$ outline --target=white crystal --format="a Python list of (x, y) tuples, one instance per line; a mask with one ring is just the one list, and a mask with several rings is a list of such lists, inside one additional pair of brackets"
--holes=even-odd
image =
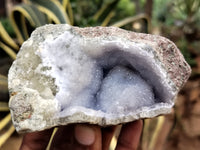
[(152, 87), (148, 85), (148, 83), (143, 79), (142, 79), (140, 75), (133, 72), (123, 67), (114, 67), (116, 68), (112, 69), (104, 79), (102, 83), (101, 88), (98, 94), (97, 103), (99, 105), (99, 109), (109, 113), (127, 113), (142, 107), (149, 106), (153, 105), (155, 102), (154, 98), (154, 94), (152, 90)]

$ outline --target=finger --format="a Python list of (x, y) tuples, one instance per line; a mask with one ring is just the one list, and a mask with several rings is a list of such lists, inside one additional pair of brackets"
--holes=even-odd
[(110, 145), (110, 143), (115, 132), (115, 130), (117, 126), (112, 126), (108, 127), (102, 128), (102, 150), (108, 150)]
[(49, 149), (54, 150), (66, 150), (71, 149), (74, 143), (74, 125), (66, 125), (68, 126), (63, 126), (59, 127), (55, 134), (51, 144), (51, 148)]
[(78, 143), (80, 143), (80, 144), (88, 147), (88, 149), (93, 150), (101, 150), (102, 145), (101, 134), (101, 130), (99, 126), (93, 125), (80, 124), (75, 127), (75, 137)]
[(80, 144), (88, 146), (93, 144), (95, 141), (95, 130), (93, 129), (94, 128), (88, 125), (80, 124), (78, 125), (76, 125), (75, 130), (75, 137), (76, 139)]
[(138, 120), (138, 121), (133, 122), (125, 124), (126, 125), (123, 125), (121, 132), (119, 136), (117, 145), (116, 150), (136, 150), (139, 144), (139, 142), (142, 130), (143, 124), (142, 120)]
[(49, 142), (49, 140), (53, 131), (53, 129), (48, 129), (48, 130), (37, 132), (31, 133), (27, 133), (24, 137), (21, 145), (20, 150), (42, 150), (46, 149), (47, 146)]
[(95, 142), (91, 145), (89, 149), (92, 150), (102, 150), (102, 137), (101, 128), (98, 126), (94, 125), (93, 128), (95, 132)]

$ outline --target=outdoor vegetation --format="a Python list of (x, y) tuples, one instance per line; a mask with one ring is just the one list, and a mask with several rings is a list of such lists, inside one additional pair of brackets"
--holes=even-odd
[[(139, 149), (144, 150), (197, 150), (200, 146), (200, 65), (200, 0), (21, 0), (9, 0), (6, 5), (3, 0), (0, 9), (0, 149), (6, 149), (6, 143), (12, 135), (17, 135), (12, 124), (8, 106), (9, 96), (7, 86), (7, 76), (9, 67), (15, 59), (21, 45), (30, 35), (33, 30), (37, 27), (50, 23), (56, 24), (65, 23), (72, 25), (83, 27), (92, 26), (114, 26), (137, 32), (141, 32), (162, 35), (172, 40), (182, 52), (187, 62), (192, 66), (192, 74), (188, 82), (178, 96), (176, 105), (173, 109), (171, 114), (165, 116), (161, 116), (153, 119), (145, 119), (143, 132)], [(115, 146), (116, 138), (114, 138), (111, 147), (111, 149)]]

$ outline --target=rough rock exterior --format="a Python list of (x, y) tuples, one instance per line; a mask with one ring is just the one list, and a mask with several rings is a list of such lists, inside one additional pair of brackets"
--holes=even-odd
[(12, 116), (13, 122), (18, 132), (29, 132), (42, 130), (56, 126), (65, 125), (72, 123), (86, 123), (97, 124), (103, 126), (114, 125), (128, 122), (143, 118), (150, 118), (159, 115), (169, 113), (174, 104), (175, 99), (178, 92), (190, 76), (191, 70), (178, 49), (170, 40), (160, 36), (130, 32), (114, 27), (96, 27), (80, 28), (62, 24), (63, 25), (47, 25), (36, 29), (28, 40), (23, 44), (17, 57), (9, 71), (9, 82), (10, 100), (9, 104)]

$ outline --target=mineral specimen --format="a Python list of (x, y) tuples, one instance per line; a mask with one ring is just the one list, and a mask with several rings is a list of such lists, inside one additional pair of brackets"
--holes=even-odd
[(36, 29), (28, 40), (23, 44), (17, 57), (9, 71), (9, 82), (10, 100), (9, 104), (12, 116), (13, 122), (18, 132), (27, 132), (43, 130), (51, 127), (73, 123), (86, 123), (97, 124), (103, 126), (114, 125), (128, 122), (143, 118), (150, 118), (159, 115), (169, 113), (174, 104), (177, 93), (187, 80), (191, 72), (190, 66), (186, 63), (182, 55), (174, 44), (166, 38), (154, 35), (144, 34), (127, 31), (114, 27), (91, 27), (83, 28), (73, 27), (66, 24), (60, 25), (47, 25)]

